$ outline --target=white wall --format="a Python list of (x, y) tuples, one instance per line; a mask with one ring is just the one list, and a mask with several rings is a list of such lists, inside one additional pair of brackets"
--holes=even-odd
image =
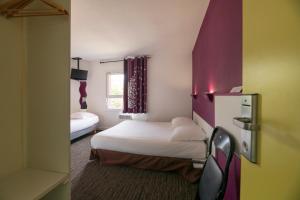
[(187, 116), (192, 117), (192, 100), (190, 96), (192, 85), (191, 76), (192, 78), (192, 56), (191, 52), (181, 48), (180, 41), (176, 43), (174, 39), (172, 46), (158, 46), (156, 52), (152, 54), (152, 58), (150, 59), (148, 71), (148, 101), (149, 119), (153, 121), (169, 121), (176, 116)]
[[(102, 127), (109, 127), (119, 122), (118, 116), (118, 112), (112, 111), (106, 109), (106, 97), (105, 74), (110, 71), (118, 70), (122, 70), (122, 62), (118, 63), (102, 64), (96, 63), (101, 59), (119, 58), (127, 56), (142, 55), (150, 55), (148, 74), (148, 102), (149, 120), (156, 121), (169, 121), (176, 116), (192, 116), (192, 103), (190, 95), (192, 86), (192, 51), (209, 2), (209, 0), (189, 0), (185, 1), (181, 0), (172, 0), (134, 1), (130, 0), (118, 1), (108, 1), (104, 0), (94, 1), (89, 4), (79, 0), (72, 1), (72, 35), (71, 56), (81, 56), (91, 61), (91, 68), (89, 73), (87, 93), (88, 91), (88, 110), (94, 112), (100, 116), (100, 122)], [(73, 101), (77, 104), (77, 96)], [(95, 27), (95, 21), (98, 21)]]
[[(191, 117), (192, 113), (191, 108), (191, 99), (190, 95), (191, 89), (191, 74), (192, 67), (191, 58), (191, 54), (183, 52), (169, 48), (158, 47), (159, 50), (155, 53), (149, 61), (148, 68), (148, 119), (152, 121), (169, 121), (176, 116), (187, 116)], [(84, 61), (82, 67), (89, 70), (87, 85), (87, 95), (88, 111), (99, 115), (100, 119), (100, 128), (104, 129), (112, 126), (122, 121), (117, 117), (122, 110), (108, 110), (106, 104), (106, 74), (109, 72), (123, 72), (123, 62), (101, 64), (98, 62), (90, 62)], [(71, 80), (71, 108), (73, 112), (79, 110), (79, 102), (78, 104), (79, 95), (78, 88), (80, 84), (76, 81)]]
[(114, 63), (100, 64), (96, 62), (92, 62), (89, 68), (88, 83), (87, 92), (88, 98), (87, 103), (88, 101), (88, 111), (92, 112), (96, 114), (100, 117), (100, 128), (103, 129), (108, 128), (120, 122), (118, 116), (121, 110), (111, 110), (107, 109), (106, 102), (106, 74), (109, 72), (123, 72), (123, 62)]
[(225, 96), (219, 95), (221, 96), (215, 96), (214, 100), (215, 102), (215, 126), (220, 126), (227, 130), (229, 132), (230, 132), (235, 140), (235, 145), (236, 143), (235, 149), (238, 154), (240, 153), (241, 145), (241, 129), (234, 125), (233, 122), (233, 118), (241, 116), (241, 96)]
[[(100, 129), (105, 129), (115, 125), (122, 121), (117, 117), (122, 110), (113, 110), (107, 109), (106, 102), (106, 74), (109, 72), (119, 72), (123, 73), (123, 62), (115, 63), (100, 64), (99, 62), (93, 61), (82, 60), (80, 63), (80, 69), (88, 70), (87, 89), (87, 99), (88, 111), (97, 114), (100, 118)], [(79, 100), (80, 96), (79, 89), (80, 84), (79, 81), (74, 80), (70, 79), (70, 91), (71, 99), (70, 103), (71, 109), (71, 113), (80, 111), (80, 107)], [(71, 59), (71, 68), (76, 68), (77, 62)]]

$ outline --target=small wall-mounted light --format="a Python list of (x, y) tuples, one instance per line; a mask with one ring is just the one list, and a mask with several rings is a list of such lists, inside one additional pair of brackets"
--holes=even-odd
[(198, 91), (196, 85), (193, 89), (191, 96), (192, 97), (194, 98), (192, 99), (197, 99), (198, 95)]
[(211, 103), (214, 99), (214, 96), (215, 92), (205, 92), (204, 94)]
[(194, 91), (193, 93), (192, 91), (191, 97), (194, 99), (196, 99), (198, 95), (198, 93)]
[(193, 99), (197, 99), (199, 92), (198, 94), (198, 89), (197, 85), (194, 85), (192, 91), (191, 96)]

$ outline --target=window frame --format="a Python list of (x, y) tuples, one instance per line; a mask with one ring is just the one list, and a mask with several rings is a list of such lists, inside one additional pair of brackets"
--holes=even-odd
[[(107, 73), (106, 74), (106, 108), (109, 110), (121, 110), (123, 109), (123, 105), (121, 108), (110, 108), (109, 106), (109, 102), (108, 104), (109, 99), (117, 99), (121, 98), (123, 101), (124, 96), (123, 94), (121, 95), (113, 95), (109, 94), (111, 86), (111, 80), (110, 80), (112, 75), (123, 75), (124, 77), (124, 73), (120, 72), (109, 72)], [(124, 85), (123, 86), (124, 88)]]

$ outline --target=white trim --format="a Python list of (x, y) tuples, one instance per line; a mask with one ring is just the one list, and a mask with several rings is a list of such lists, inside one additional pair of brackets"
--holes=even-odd
[(211, 137), (214, 127), (213, 127), (209, 124), (200, 116), (195, 112), (193, 110), (193, 121), (200, 126), (207, 135), (209, 139)]
[(110, 90), (111, 80), (111, 76), (114, 75), (123, 75), (124, 77), (124, 73), (118, 72), (107, 72), (106, 75), (106, 108), (109, 110), (116, 110), (120, 111), (124, 108), (110, 108), (108, 103), (109, 99), (123, 99), (123, 94), (121, 95), (113, 95), (109, 94)]
[(123, 94), (121, 95), (113, 95), (109, 94), (110, 90), (111, 82), (111, 76), (114, 75), (123, 75), (124, 77), (124, 73), (116, 72), (109, 72), (107, 73), (106, 74), (106, 97), (109, 98), (123, 98)]
[[(195, 112), (193, 110), (193, 121), (201, 127), (202, 129), (206, 134), (208, 138), (207, 145), (207, 152), (208, 154), (209, 142), (210, 141), (214, 128), (215, 127), (213, 127), (209, 124), (199, 115)], [(212, 150), (212, 155), (215, 155), (215, 152), (213, 147)]]

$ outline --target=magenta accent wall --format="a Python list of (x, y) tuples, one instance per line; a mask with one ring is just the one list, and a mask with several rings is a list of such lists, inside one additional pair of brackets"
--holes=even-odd
[[(240, 198), (240, 178), (241, 162), (239, 157), (235, 154), (234, 154), (230, 165), (228, 178), (226, 190), (224, 197), (224, 200), (239, 200)], [(220, 151), (217, 150), (216, 153), (216, 158), (218, 162), (218, 163), (223, 170), (225, 169), (226, 161), (226, 157), (224, 153)]]
[(214, 108), (214, 102), (211, 102), (205, 97), (204, 92), (216, 92), (224, 93), (229, 92), (232, 87), (242, 85), (242, 0), (211, 0), (197, 39), (193, 52), (193, 92), (198, 92), (198, 98), (193, 100), (193, 110), (197, 113), (212, 126), (214, 127), (215, 123)]

